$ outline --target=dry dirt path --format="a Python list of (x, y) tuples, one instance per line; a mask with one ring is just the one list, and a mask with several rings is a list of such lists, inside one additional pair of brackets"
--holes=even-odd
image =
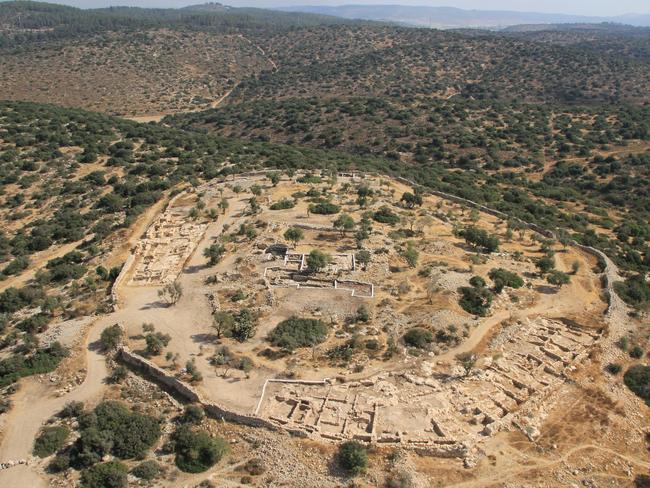
[[(167, 112), (165, 113), (151, 114), (138, 116), (128, 117), (124, 117), (128, 120), (131, 120), (139, 123), (160, 122), (165, 116), (172, 115), (177, 112)], [(226, 93), (216, 100), (210, 103), (210, 108), (214, 109), (218, 107), (230, 96), (233, 91), (237, 86), (236, 84), (232, 89), (228, 90)], [(203, 108), (197, 108), (195, 109), (185, 111), (181, 113), (193, 113), (202, 111), (207, 109)]]
[(257, 49), (272, 67), (274, 71), (277, 71), (279, 68), (275, 61), (270, 57), (262, 47), (255, 43), (251, 40), (243, 35), (240, 35), (241, 38)]
[[(14, 398), (14, 405), (6, 421), (6, 427), (0, 450), (0, 462), (30, 458), (34, 440), (42, 425), (71, 401), (93, 402), (101, 396), (107, 371), (104, 356), (98, 352), (96, 344), (103, 328), (111, 323), (109, 315), (98, 319), (91, 327), (83, 349), (86, 353), (86, 376), (84, 382), (68, 394), (60, 397), (54, 396), (54, 388), (39, 381), (34, 377), (23, 380), (21, 388)], [(21, 465), (0, 471), (0, 487), (26, 487), (35, 488), (46, 487), (47, 483), (31, 465)]]
[[(5, 426), (0, 447), (0, 462), (30, 458), (34, 440), (42, 425), (71, 401), (93, 402), (101, 397), (107, 372), (104, 356), (98, 352), (96, 345), (102, 330), (107, 326), (115, 323), (115, 314), (110, 314), (96, 319), (90, 326), (82, 350), (86, 352), (86, 375), (83, 383), (66, 395), (60, 397), (54, 396), (56, 388), (33, 377), (21, 380), (21, 388), (13, 398), (13, 407), (5, 420)], [(47, 483), (31, 465), (20, 465), (4, 470), (0, 470), (0, 487), (46, 487)], [(146, 229), (155, 217), (164, 207), (169, 199), (163, 198), (140, 217), (134, 227), (125, 237), (125, 243), (115, 249), (110, 257), (110, 261), (123, 260), (123, 254)], [(69, 251), (68, 246), (64, 246), (46, 257), (43, 262)]]

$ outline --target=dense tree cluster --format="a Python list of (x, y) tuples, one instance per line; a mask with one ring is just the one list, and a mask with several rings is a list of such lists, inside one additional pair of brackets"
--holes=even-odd
[[(112, 455), (120, 459), (131, 459), (143, 456), (158, 440), (161, 434), (159, 423), (157, 419), (131, 410), (123, 403), (116, 401), (106, 401), (99, 404), (93, 411), (78, 413), (79, 437), (72, 446), (59, 452), (50, 465), (50, 471), (62, 471), (72, 467), (76, 469), (85, 469), (82, 478), (95, 479), (95, 476), (104, 476), (103, 470), (107, 468), (97, 464), (107, 455)], [(91, 486), (104, 486), (100, 484)]]
[(275, 346), (290, 350), (302, 347), (307, 347), (314, 346), (324, 341), (327, 336), (328, 328), (321, 320), (293, 317), (279, 323), (269, 334), (268, 340)]

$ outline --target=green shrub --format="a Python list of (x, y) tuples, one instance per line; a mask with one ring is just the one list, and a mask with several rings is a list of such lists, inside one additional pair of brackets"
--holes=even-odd
[(244, 342), (254, 336), (257, 323), (257, 319), (249, 309), (242, 309), (234, 318), (234, 322), (229, 331), (230, 336), (240, 342)]
[(0, 388), (12, 384), (22, 377), (38, 374), (48, 373), (56, 369), (63, 358), (67, 357), (68, 351), (57, 342), (53, 342), (48, 348), (38, 350), (31, 355), (27, 356), (23, 354), (16, 354), (4, 359), (0, 360)]
[(434, 339), (433, 333), (429, 330), (422, 328), (416, 327), (409, 330), (404, 334), (403, 339), (406, 345), (417, 348), (424, 349), (428, 347), (432, 343)]
[(620, 373), (623, 367), (619, 364), (613, 363), (611, 363), (606, 366), (606, 371), (613, 375), (616, 375)]
[(310, 347), (323, 342), (327, 336), (328, 330), (327, 326), (321, 321), (316, 319), (307, 319), (292, 317), (279, 323), (269, 334), (268, 339), (274, 346), (290, 350), (303, 347)]
[(310, 252), (306, 259), (307, 268), (311, 272), (318, 272), (324, 269), (331, 261), (331, 256), (328, 254), (319, 250), (315, 249)]
[(570, 283), (570, 275), (561, 271), (556, 270), (552, 270), (547, 277), (547, 282), (552, 285), (560, 287), (569, 283)]
[(208, 259), (208, 266), (214, 266), (219, 263), (226, 252), (226, 247), (222, 244), (216, 243), (212, 243), (209, 247), (205, 248), (203, 252), (203, 256)]
[(143, 480), (150, 481), (160, 476), (163, 471), (162, 467), (154, 460), (149, 460), (141, 463), (139, 465), (132, 469), (131, 473), (136, 477)]
[(29, 334), (33, 334), (40, 333), (46, 330), (49, 323), (52, 319), (51, 315), (43, 313), (38, 313), (19, 322), (15, 327), (20, 330)]
[(81, 415), (78, 419), (80, 427), (80, 437), (71, 450), (71, 464), (77, 468), (89, 466), (101, 460), (103, 456), (109, 453), (121, 459), (129, 459), (143, 456), (157, 441), (160, 436), (160, 427), (158, 422), (155, 418), (129, 410), (125, 404), (117, 401), (106, 401), (101, 403), (91, 412)]
[(127, 486), (127, 468), (123, 463), (114, 461), (98, 464), (83, 471), (81, 477), (81, 486), (84, 488), (123, 488)]
[(75, 418), (82, 414), (84, 410), (84, 403), (77, 401), (69, 401), (64, 407), (58, 415), (62, 418)]
[(636, 365), (629, 368), (624, 375), (624, 381), (627, 387), (638, 396), (644, 400), (650, 407), (650, 365)]
[(477, 288), (483, 288), (487, 285), (485, 281), (482, 277), (478, 276), (474, 276), (470, 279), (469, 283), (472, 287)]
[(640, 309), (646, 309), (650, 308), (650, 283), (641, 275), (637, 275), (627, 279), (623, 282), (618, 282), (614, 284), (617, 293), (625, 302), (634, 307)]
[(488, 253), (496, 252), (499, 248), (500, 243), (498, 237), (494, 235), (490, 235), (486, 230), (478, 228), (474, 226), (469, 226), (458, 233), (459, 236), (464, 238), (467, 243)]
[(110, 351), (116, 349), (121, 343), (123, 334), (123, 330), (118, 323), (108, 327), (103, 330), (100, 336), (100, 343), (103, 349)]
[(47, 466), (47, 471), (51, 473), (58, 473), (62, 472), (66, 470), (70, 467), (70, 455), (67, 453), (58, 453)]
[(485, 288), (467, 287), (462, 287), (458, 289), (462, 295), (459, 302), (462, 308), (469, 313), (480, 316), (485, 316), (488, 314), (493, 298), (493, 296), (489, 289)]
[(112, 451), (115, 456), (124, 459), (139, 457), (155, 444), (160, 436), (160, 426), (156, 419), (137, 412), (131, 412), (125, 404), (115, 401), (106, 401), (98, 405), (94, 411), (97, 420), (96, 424), (98, 429), (112, 433), (113, 446)]
[(643, 357), (644, 350), (639, 346), (637, 345), (630, 350), (629, 354), (632, 358), (637, 359), (639, 359)]
[(241, 290), (237, 290), (230, 298), (230, 300), (234, 303), (247, 299), (245, 293)]
[(319, 176), (311, 174), (307, 174), (303, 176), (302, 176), (297, 179), (297, 182), (301, 183), (316, 184), (320, 183), (323, 179)]
[(362, 306), (359, 306), (356, 312), (355, 321), (359, 322), (368, 323), (370, 320), (370, 312), (366, 306), (364, 305), (360, 305)]
[(365, 345), (366, 349), (370, 350), (371, 351), (377, 351), (381, 348), (379, 341), (375, 339), (370, 339), (366, 341)]
[(34, 455), (42, 458), (50, 456), (62, 448), (70, 433), (69, 429), (64, 426), (56, 426), (43, 428), (35, 441), (33, 451)]
[(320, 203), (310, 204), (309, 207), (309, 212), (315, 214), (327, 215), (331, 215), (336, 214), (340, 212), (340, 207), (336, 205), (329, 202), (318, 202)]
[(159, 332), (148, 333), (145, 337), (146, 347), (146, 354), (150, 356), (160, 355), (165, 347), (168, 345), (171, 340), (171, 335)]
[(227, 442), (223, 439), (219, 437), (214, 438), (205, 432), (195, 432), (186, 427), (181, 427), (174, 433), (174, 442), (176, 454), (175, 462), (178, 468), (182, 471), (190, 473), (197, 473), (204, 472), (222, 459), (222, 458), (229, 450)]
[(542, 275), (549, 272), (555, 268), (555, 259), (550, 256), (545, 256), (540, 258), (536, 261), (536, 265)]
[(270, 205), (270, 210), (282, 210), (294, 208), (296, 204), (295, 200), (285, 198), (281, 200)]
[(7, 275), (12, 275), (19, 274), (26, 269), (29, 265), (29, 259), (25, 257), (18, 257), (12, 261), (2, 270), (2, 274)]
[(284, 234), (284, 238), (289, 241), (293, 243), (294, 247), (301, 240), (304, 238), (304, 234), (303, 230), (297, 227), (290, 227)]
[(520, 276), (513, 272), (508, 271), (502, 268), (494, 268), (487, 274), (494, 284), (495, 293), (500, 293), (504, 287), (508, 287), (516, 289), (523, 287), (524, 281)]
[(117, 384), (123, 382), (128, 376), (128, 370), (125, 366), (119, 365), (113, 369), (110, 375), (107, 379), (109, 383)]
[(339, 449), (338, 454), (339, 463), (340, 463), (342, 467), (354, 475), (360, 474), (367, 468), (368, 464), (367, 450), (363, 445), (356, 441), (349, 441), (342, 444)]
[(180, 420), (183, 424), (196, 425), (200, 424), (203, 420), (205, 416), (203, 408), (199, 405), (188, 405), (185, 409), (184, 413)]
[(394, 225), (400, 222), (399, 216), (392, 211), (388, 206), (384, 206), (380, 208), (380, 209), (373, 213), (372, 217), (376, 222), (392, 225)]

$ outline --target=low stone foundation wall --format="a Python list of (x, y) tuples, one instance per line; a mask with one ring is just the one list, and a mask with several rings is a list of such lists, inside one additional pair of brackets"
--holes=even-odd
[(126, 347), (120, 348), (118, 356), (121, 361), (139, 370), (155, 382), (162, 385), (184, 400), (188, 402), (201, 404), (207, 414), (211, 417), (253, 427), (262, 427), (276, 431), (280, 430), (276, 425), (261, 418), (254, 415), (244, 414), (232, 411), (216, 403), (205, 400), (195, 389), (186, 383), (172, 375), (145, 358), (131, 351)]

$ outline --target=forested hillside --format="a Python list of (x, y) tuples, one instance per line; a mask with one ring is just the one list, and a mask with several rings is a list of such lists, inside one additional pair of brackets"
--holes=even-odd
[(0, 2), (0, 45), (21, 46), (28, 42), (48, 41), (53, 39), (81, 37), (109, 31), (140, 31), (150, 29), (169, 28), (183, 30), (207, 30), (221, 33), (228, 32), (238, 32), (242, 29), (257, 30), (280, 29), (303, 26), (349, 22), (342, 19), (320, 15), (297, 13), (288, 13), (250, 8), (202, 8), (198, 6), (182, 9), (159, 9), (119, 7), (113, 7), (101, 9), (81, 9), (49, 3), (25, 1)]
[(0, 3), (0, 83), (3, 99), (49, 102), (125, 116), (156, 114), (208, 108), (223, 97), (242, 79), (273, 68), (273, 64), (251, 38), (256, 35), (266, 38), (275, 33), (306, 26), (347, 22), (341, 19), (309, 14), (275, 12), (257, 9), (216, 8), (158, 9), (119, 8), (85, 10), (51, 4), (19, 1)]
[(632, 57), (607, 55), (593, 50), (548, 43), (539, 43), (493, 34), (466, 35), (436, 30), (365, 26), (333, 26), (302, 29), (258, 41), (282, 69), (261, 79), (243, 82), (238, 93), (241, 99), (284, 98), (310, 93), (328, 95), (451, 97), (490, 99), (516, 99), (537, 102), (599, 102), (624, 101), (641, 102), (647, 100), (650, 75), (648, 64)]
[(594, 187), (589, 189), (592, 170), (581, 170), (579, 164), (557, 163), (541, 181), (532, 181), (512, 170), (500, 172), (482, 168), (468, 160), (467, 166), (443, 164), (438, 161), (406, 164), (395, 159), (305, 148), (297, 145), (281, 145), (222, 138), (150, 124), (145, 125), (88, 112), (27, 103), (4, 102), (1, 107), (0, 149), (3, 219), (8, 222), (3, 240), (4, 276), (10, 276), (30, 265), (30, 256), (57, 246), (89, 239), (88, 244), (102, 245), (106, 236), (119, 229), (128, 227), (133, 219), (175, 185), (251, 169), (276, 168), (355, 169), (410, 177), (424, 185), (473, 199), (550, 228), (561, 227), (580, 240), (607, 250), (621, 263), (632, 269), (645, 269), (650, 265), (647, 241), (647, 200), (643, 200), (647, 178), (647, 157), (627, 156), (621, 165), (617, 158), (596, 159), (593, 169), (623, 168), (620, 176), (608, 177), (607, 194), (620, 199), (620, 205), (636, 194), (639, 209), (618, 208), (600, 197)]
[(202, 32), (185, 33), (173, 30), (149, 30), (141, 32), (116, 33), (111, 32), (63, 41), (53, 41), (41, 46), (32, 45), (22, 49), (6, 50), (0, 55), (4, 69), (0, 70), (0, 81), (4, 98), (42, 102), (53, 102), (62, 105), (127, 116), (165, 113), (208, 108), (232, 89), (238, 80), (271, 68), (268, 60), (243, 35)]
[[(479, 201), (550, 228), (561, 227), (581, 241), (605, 249), (629, 270), (648, 270), (650, 255), (648, 245), (650, 204), (648, 180), (650, 64), (644, 55), (647, 39), (643, 29), (557, 29), (546, 32), (460, 33), (369, 24), (340, 23), (327, 18), (210, 6), (178, 10), (115, 9), (87, 11), (39, 4), (14, 2), (0, 5), (0, 17), (6, 39), (26, 35), (29, 41), (1, 49), (3, 97), (49, 102), (127, 116), (178, 113), (164, 122), (181, 130), (137, 125), (97, 115), (22, 104), (5, 104), (5, 123), (18, 116), (32, 120), (27, 124), (9, 125), (3, 138), (7, 184), (47, 184), (23, 167), (45, 171), (62, 160), (74, 165), (73, 174), (88, 159), (95, 164), (114, 166), (116, 151), (127, 156), (116, 165), (128, 168), (106, 178), (136, 178), (176, 178), (160, 184), (167, 189), (185, 177), (209, 176), (219, 173), (223, 145), (237, 154), (230, 160), (277, 167), (354, 167), (410, 176), (425, 185)], [(95, 127), (82, 125), (81, 143), (72, 143), (52, 124), (53, 141), (32, 131), (47, 117), (38, 110), (61, 117), (79, 118), (73, 128), (82, 120), (99, 120), (116, 139), (87, 147)], [(5, 190), (9, 212), (29, 221), (32, 210), (20, 198)], [(175, 150), (164, 143), (161, 151), (151, 146), (157, 138), (174, 140)], [(24, 161), (24, 149), (36, 145), (37, 160)], [(127, 195), (120, 195), (120, 205), (140, 209)], [(22, 252), (8, 246), (7, 259)], [(134, 134), (117, 143), (123, 130)], [(157, 196), (146, 191), (146, 199), (149, 205)], [(54, 233), (41, 242), (58, 242)]]

